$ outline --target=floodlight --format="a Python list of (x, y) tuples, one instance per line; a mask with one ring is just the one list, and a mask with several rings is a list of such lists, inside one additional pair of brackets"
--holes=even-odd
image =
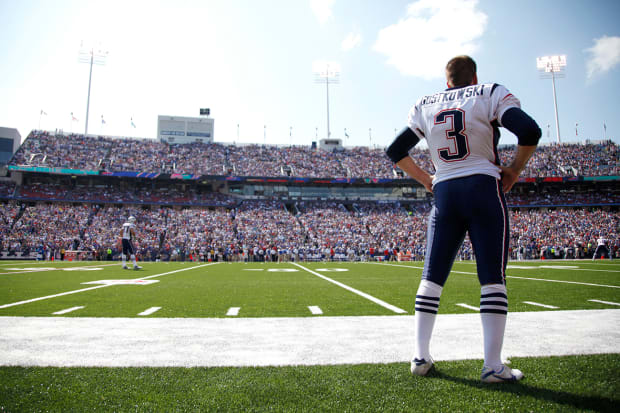
[(555, 82), (556, 77), (560, 78), (564, 76), (564, 69), (566, 66), (566, 55), (554, 55), (550, 56), (537, 57), (537, 68), (540, 72), (540, 78), (552, 78), (552, 84), (554, 104), (557, 139), (557, 144), (561, 143), (560, 134), (558, 113), (556, 93)]
[(325, 83), (326, 87), (326, 95), (327, 117), (327, 138), (329, 138), (331, 134), (330, 130), (329, 115), (329, 84), (339, 84), (340, 66), (337, 62), (317, 61), (313, 63), (313, 71), (315, 74), (315, 83)]
[(103, 50), (100, 48), (97, 49), (84, 47), (83, 42), (80, 47), (78, 59), (80, 63), (89, 63), (90, 65), (88, 92), (86, 113), (85, 128), (85, 135), (89, 134), (88, 133), (89, 107), (93, 65), (105, 65), (108, 52)]

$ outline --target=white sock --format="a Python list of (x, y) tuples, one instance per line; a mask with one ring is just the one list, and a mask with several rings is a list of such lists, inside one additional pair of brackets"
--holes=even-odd
[(122, 259), (122, 263), (123, 267), (126, 266), (126, 256), (125, 254), (121, 254)]
[(436, 316), (438, 309), (440, 296), (443, 288), (439, 285), (427, 280), (422, 280), (417, 291), (415, 306), (415, 332), (416, 346), (414, 358), (419, 359), (423, 359), (427, 361), (431, 360), (429, 347)]
[(502, 367), (501, 355), (508, 308), (506, 289), (505, 285), (501, 284), (489, 284), (481, 287), (481, 294), (480, 309), (483, 332), (484, 344), (484, 366), (497, 370)]
[(135, 254), (132, 254), (131, 257), (133, 264), (134, 268), (136, 265), (137, 267), (136, 258)]

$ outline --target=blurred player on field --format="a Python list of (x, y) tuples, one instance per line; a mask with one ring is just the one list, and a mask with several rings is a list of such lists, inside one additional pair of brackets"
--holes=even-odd
[(122, 255), (122, 269), (128, 269), (126, 261), (128, 254), (132, 261), (134, 270), (142, 269), (142, 267), (138, 266), (136, 261), (135, 248), (133, 243), (136, 238), (135, 233), (135, 217), (130, 216), (127, 221), (123, 225), (121, 231)]
[[(395, 139), (386, 151), (389, 158), (400, 168), (434, 194), (434, 203), (428, 223), (425, 264), (415, 303), (416, 350), (410, 369), (414, 375), (426, 375), (433, 366), (429, 345), (443, 287), (451, 270), (456, 255), (467, 232), (474, 248), (481, 291), (480, 308), (483, 329), (484, 349), (484, 363), (481, 376), (482, 382), (502, 382), (519, 380), (524, 376), (520, 371), (504, 365), (500, 359), (508, 307), (505, 274), (509, 243), (508, 212), (504, 196), (518, 180), (518, 176), (537, 147), (541, 132), (536, 122), (520, 109), (520, 102), (504, 86), (492, 83), (478, 84), (475, 61), (467, 56), (457, 56), (449, 61), (446, 67), (447, 90), (421, 98), (410, 111), (408, 125)], [(517, 135), (518, 149), (510, 166), (500, 166), (497, 149), (500, 125)], [(408, 154), (421, 139), (426, 139), (436, 174), (432, 176), (418, 166)]]
[(610, 260), (611, 258), (612, 260), (611, 248), (608, 247), (608, 243), (609, 241), (605, 238), (600, 236), (597, 240), (597, 246), (592, 259), (594, 261), (598, 255), (602, 258), (606, 255), (608, 255)]

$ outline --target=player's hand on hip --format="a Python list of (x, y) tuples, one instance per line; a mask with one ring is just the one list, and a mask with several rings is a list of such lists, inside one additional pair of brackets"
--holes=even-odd
[(428, 179), (425, 179), (422, 183), (428, 192), (433, 193), (432, 182), (434, 178), (434, 175), (429, 175)]
[(509, 192), (513, 186), (518, 180), (519, 175), (519, 171), (513, 168), (504, 166), (499, 166), (501, 169), (501, 177), (502, 189), (504, 193)]

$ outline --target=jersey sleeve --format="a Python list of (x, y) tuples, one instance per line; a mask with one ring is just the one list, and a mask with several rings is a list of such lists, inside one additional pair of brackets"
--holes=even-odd
[(424, 130), (425, 130), (421, 112), (419, 107), (419, 103), (416, 103), (416, 105), (412, 107), (409, 113), (408, 118), (408, 126), (418, 137), (420, 139), (426, 138)]
[(501, 126), (501, 119), (506, 110), (515, 107), (520, 109), (521, 107), (520, 101), (505, 87), (503, 85), (495, 84), (491, 88), (489, 121), (497, 120)]

